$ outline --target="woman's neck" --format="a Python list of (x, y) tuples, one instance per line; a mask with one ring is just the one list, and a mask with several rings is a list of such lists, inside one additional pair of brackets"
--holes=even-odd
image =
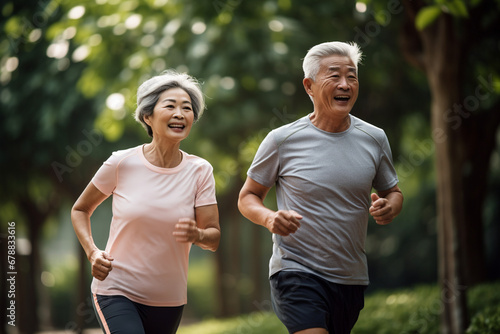
[(154, 138), (151, 143), (143, 146), (143, 152), (146, 159), (152, 164), (158, 167), (165, 168), (173, 168), (177, 166), (181, 163), (182, 159), (182, 154), (179, 148), (180, 144), (169, 145), (161, 143), (162, 144), (158, 143)]

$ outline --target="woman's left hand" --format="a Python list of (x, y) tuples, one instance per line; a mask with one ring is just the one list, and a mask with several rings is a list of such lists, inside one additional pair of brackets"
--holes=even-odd
[(201, 230), (197, 226), (195, 221), (191, 219), (187, 218), (181, 218), (175, 226), (175, 230), (174, 230), (173, 234), (177, 242), (186, 243), (195, 243), (201, 240)]

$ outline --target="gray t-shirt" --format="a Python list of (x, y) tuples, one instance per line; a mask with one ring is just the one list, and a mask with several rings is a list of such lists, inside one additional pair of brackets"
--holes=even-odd
[(370, 195), (372, 188), (381, 191), (389, 189), (399, 183), (392, 161), (392, 156), (388, 140), (383, 130), (350, 115), (351, 125), (346, 131), (339, 133), (331, 133), (316, 128), (307, 116), (270, 132), (262, 142), (247, 175), (255, 181), (267, 187), (276, 186), (277, 202), (279, 210), (293, 210), (302, 215), (301, 226), (297, 232), (286, 237), (273, 234), (273, 252), (270, 262), (270, 276), (281, 270), (296, 270), (312, 273), (332, 282), (349, 285), (369, 285), (366, 255), (364, 249), (371, 200)]

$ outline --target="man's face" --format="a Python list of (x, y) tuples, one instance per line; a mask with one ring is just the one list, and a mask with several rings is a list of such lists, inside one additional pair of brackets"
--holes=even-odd
[(353, 107), (358, 97), (359, 85), (355, 65), (348, 56), (332, 55), (322, 59), (320, 63), (320, 68), (315, 81), (308, 78), (304, 79), (304, 86), (307, 92), (313, 99), (315, 111), (325, 111), (331, 113), (336, 116), (347, 116)]

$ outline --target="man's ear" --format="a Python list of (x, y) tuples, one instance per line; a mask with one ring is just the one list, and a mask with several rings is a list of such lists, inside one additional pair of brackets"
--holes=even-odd
[(308, 95), (312, 97), (313, 96), (312, 85), (313, 82), (312, 79), (308, 78), (304, 78), (303, 81), (303, 85), (305, 90)]

